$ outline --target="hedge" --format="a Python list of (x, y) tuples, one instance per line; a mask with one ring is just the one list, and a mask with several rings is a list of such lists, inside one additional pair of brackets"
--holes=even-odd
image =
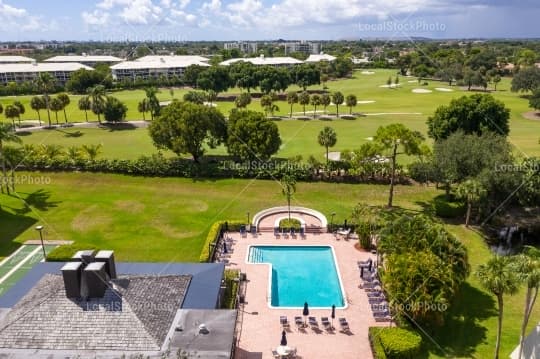
[(387, 357), (382, 346), (380, 339), (380, 332), (386, 328), (378, 327), (370, 327), (368, 332), (368, 336), (370, 343), (374, 359), (387, 359)]
[(65, 262), (70, 260), (76, 252), (83, 250), (98, 250), (94, 245), (89, 245), (77, 243), (68, 245), (64, 245), (57, 247), (47, 254), (47, 261), (56, 262)]
[(224, 275), (226, 286), (222, 303), (221, 308), (224, 309), (235, 309), (236, 305), (236, 298), (238, 291), (239, 284), (238, 280), (240, 272), (239, 270), (226, 269)]
[(299, 220), (292, 218), (289, 221), (288, 217), (287, 219), (284, 219), (279, 222), (279, 228), (282, 229), (286, 229), (293, 228), (296, 230), (300, 230), (301, 226), (301, 222)]
[(387, 327), (380, 330), (378, 334), (380, 342), (385, 354), (388, 359), (411, 359), (416, 358), (421, 349), (422, 339), (420, 335), (413, 331), (401, 328), (394, 327), (390, 328)]
[(216, 222), (211, 226), (205, 242), (201, 251), (199, 262), (204, 263), (211, 261), (210, 244), (216, 243), (219, 238), (223, 226), (227, 223), (229, 231), (239, 231), (241, 226), (247, 224), (243, 221), (233, 220), (235, 221), (220, 221)]

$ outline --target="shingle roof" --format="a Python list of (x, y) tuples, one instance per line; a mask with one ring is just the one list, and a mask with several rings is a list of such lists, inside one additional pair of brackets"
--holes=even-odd
[(182, 304), (192, 276), (180, 275), (154, 276), (125, 276), (113, 281), (113, 289), (107, 289), (104, 297), (86, 301), (70, 299), (65, 296), (62, 276), (47, 274), (13, 308), (0, 323), (0, 348), (21, 349), (90, 350), (155, 351), (160, 350), (175, 317)]

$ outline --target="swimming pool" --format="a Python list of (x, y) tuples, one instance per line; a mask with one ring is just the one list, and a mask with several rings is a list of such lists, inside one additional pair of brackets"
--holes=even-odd
[(264, 245), (253, 245), (248, 248), (248, 263), (254, 263), (267, 264), (271, 267), (269, 283), (269, 290), (270, 294), (268, 299), (270, 307), (280, 307), (301, 308), (306, 301), (312, 308), (328, 308), (334, 305), (338, 308), (344, 308), (346, 305), (338, 269), (335, 263), (335, 256), (332, 246), (286, 246)]

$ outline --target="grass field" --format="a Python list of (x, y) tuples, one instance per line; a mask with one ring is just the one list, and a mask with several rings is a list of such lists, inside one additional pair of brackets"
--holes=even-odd
[[(452, 86), (453, 92), (442, 92), (434, 90), (441, 87), (448, 88), (446, 83), (430, 82), (428, 86), (420, 86), (414, 78), (401, 77), (400, 82), (402, 86), (398, 89), (381, 88), (389, 76), (396, 74), (391, 70), (376, 70), (376, 75), (364, 75), (358, 70), (352, 79), (329, 82), (329, 91), (341, 91), (345, 94), (356, 94), (359, 101), (376, 101), (373, 103), (359, 104), (352, 110), (370, 115), (353, 120), (338, 120), (330, 121), (312, 120), (308, 121), (288, 120), (277, 121), (283, 141), (283, 147), (277, 155), (281, 157), (289, 157), (301, 154), (306, 158), (311, 154), (322, 160), (325, 152), (316, 142), (317, 133), (325, 126), (332, 126), (338, 134), (338, 143), (333, 150), (338, 151), (357, 148), (370, 137), (372, 137), (379, 126), (396, 122), (400, 122), (415, 130), (427, 133), (426, 120), (439, 105), (446, 104), (453, 98), (471, 93)], [(24, 137), (25, 143), (55, 143), (63, 145), (76, 145), (94, 143), (104, 144), (102, 156), (118, 158), (134, 158), (144, 154), (156, 152), (144, 128), (126, 131), (114, 131), (94, 129), (71, 129), (59, 131), (45, 131), (30, 134)], [(493, 94), (497, 98), (503, 101), (511, 110), (511, 131), (509, 139), (516, 149), (516, 153), (524, 155), (540, 155), (540, 147), (537, 142), (540, 137), (540, 121), (527, 120), (521, 115), (530, 110), (526, 99), (509, 91), (510, 79), (504, 79)], [(112, 94), (126, 103), (129, 109), (127, 120), (142, 120), (142, 115), (136, 111), (137, 105), (144, 95), (142, 90), (116, 92)], [(72, 103), (67, 110), (69, 121), (84, 121), (84, 114), (75, 107), (79, 97), (73, 95)], [(218, 108), (226, 113), (234, 106), (229, 102), (218, 102)], [(278, 102), (280, 115), (288, 115), (289, 105), (284, 102)], [(27, 112), (22, 119), (35, 120), (37, 116), (27, 105)], [(411, 91), (419, 87), (430, 89), (433, 93), (423, 94), (416, 94)], [(172, 99), (167, 89), (163, 89), (159, 96), (163, 101)], [(178, 89), (174, 91), (174, 98), (181, 98), (186, 91)], [(254, 100), (250, 108), (258, 111), (262, 110), (258, 101)], [(212, 154), (224, 154), (226, 150), (222, 147), (208, 152)], [(4, 97), (0, 101), (4, 105), (11, 103), (15, 99)], [(301, 114), (303, 108), (299, 105), (294, 105), (293, 112)], [(340, 105), (340, 113), (347, 113), (350, 109)], [(23, 103), (28, 103), (30, 97), (19, 97)], [(239, 93), (239, 89), (230, 89), (229, 94)], [(327, 108), (329, 112), (335, 112), (335, 106)], [(71, 132), (76, 132), (80, 137), (72, 137)], [(89, 114), (91, 121), (95, 121), (95, 115)], [(59, 112), (59, 118), (63, 122), (63, 114)], [(47, 116), (43, 111), (42, 120)], [(405, 115), (395, 113), (415, 113)], [(312, 110), (310, 105), (307, 110)]]
[[(187, 179), (155, 179), (114, 175), (69, 173), (65, 174), (42, 174), (48, 178), (45, 185), (20, 185), (15, 196), (0, 195), (0, 256), (6, 256), (25, 240), (37, 238), (37, 232), (33, 229), (36, 223), (44, 224), (46, 239), (72, 240), (114, 250), (119, 261), (197, 261), (210, 225), (218, 219), (241, 219), (262, 209), (286, 203), (278, 183), (271, 181), (224, 180), (214, 181), (195, 181)], [(435, 345), (428, 338), (430, 358), (463, 357), (487, 358), (492, 356), (496, 327), (496, 306), (494, 298), (482, 290), (472, 275), (460, 292), (446, 325), (433, 335)], [(383, 205), (387, 198), (387, 186), (316, 183), (300, 183), (292, 204), (315, 208), (326, 214), (336, 211), (335, 222), (340, 222), (349, 216), (354, 205), (359, 201)], [(517, 344), (524, 291), (505, 299), (505, 318), (501, 355), (506, 358)], [(473, 271), (491, 255), (482, 237), (460, 225), (448, 224), (447, 228), (467, 246)], [(422, 211), (439, 192), (432, 187), (397, 186), (395, 202), (397, 206)], [(537, 306), (532, 318), (532, 326), (540, 316), (540, 308)], [(28, 175), (38, 177), (42, 175), (34, 173)]]

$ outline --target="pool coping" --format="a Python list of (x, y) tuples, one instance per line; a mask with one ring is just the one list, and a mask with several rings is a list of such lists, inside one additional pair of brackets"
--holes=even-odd
[[(296, 307), (278, 306), (274, 306), (271, 304), (272, 282), (272, 263), (254, 263), (249, 261), (249, 254), (252, 247), (325, 247), (330, 249), (333, 257), (335, 268), (344, 304), (343, 306), (337, 306), (334, 308), (343, 310), (348, 308), (348, 302), (346, 292), (342, 280), (338, 262), (334, 247), (333, 245), (311, 244), (291, 245), (293, 244), (248, 244), (245, 257), (245, 263), (249, 265), (262, 265), (268, 267), (268, 281), (266, 299), (267, 306), (271, 309), (302, 309), (304, 306)], [(331, 309), (331, 306), (323, 307), (315, 307), (310, 306), (309, 309)]]

